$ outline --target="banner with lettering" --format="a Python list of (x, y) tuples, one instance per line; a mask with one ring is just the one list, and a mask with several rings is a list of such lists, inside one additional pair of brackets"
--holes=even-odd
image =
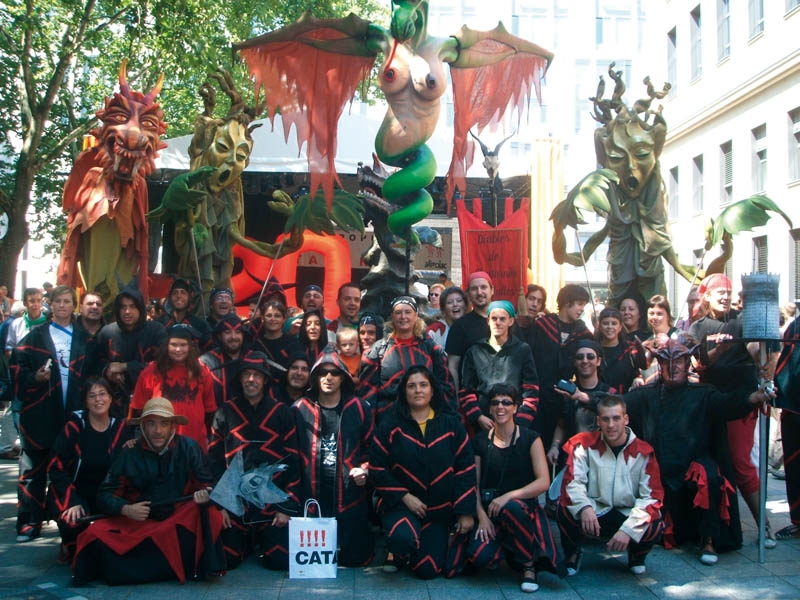
[(494, 286), (494, 300), (509, 300), (516, 306), (520, 288), (526, 286), (529, 250), (530, 200), (523, 197), (519, 210), (513, 211), (513, 199), (508, 197), (505, 201), (505, 215), (509, 215), (496, 227), (492, 227), (482, 220), (480, 199), (473, 201), (473, 211), (468, 210), (464, 200), (457, 201), (457, 214), (460, 231), (463, 283), (463, 287), (466, 291), (469, 274), (476, 271), (486, 271), (492, 278)]

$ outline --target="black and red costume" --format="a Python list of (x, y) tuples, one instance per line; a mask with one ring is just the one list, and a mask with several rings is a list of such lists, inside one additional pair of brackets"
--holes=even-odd
[[(100, 511), (112, 517), (95, 521), (79, 535), (73, 566), (73, 577), (76, 585), (102, 577), (110, 585), (142, 583), (176, 578), (183, 583), (189, 577), (221, 571), (225, 569), (220, 538), (222, 515), (213, 504), (199, 505), (183, 497), (211, 486), (212, 478), (205, 455), (195, 441), (176, 434), (160, 453), (153, 451), (143, 436), (132, 448), (123, 448), (112, 464), (97, 493), (97, 505)], [(152, 502), (150, 517), (142, 522), (121, 516), (123, 506), (146, 500)]]
[[(115, 298), (113, 309), (117, 321), (104, 326), (98, 333), (98, 343), (99, 361), (103, 373), (111, 362), (124, 362), (127, 366), (124, 375), (124, 384), (120, 387), (110, 380), (114, 389), (114, 404), (111, 411), (112, 416), (126, 417), (131, 396), (134, 390), (139, 376), (148, 363), (155, 359), (157, 351), (167, 337), (166, 329), (159, 322), (146, 320), (147, 312), (143, 297), (139, 290), (131, 287), (125, 287)], [(131, 330), (125, 330), (118, 325), (120, 304), (123, 297), (131, 298), (139, 312), (139, 319)]]
[(648, 365), (647, 356), (642, 346), (632, 341), (622, 340), (615, 346), (602, 346), (602, 360), (600, 372), (602, 380), (612, 389), (612, 393), (623, 394), (628, 391), (633, 381), (640, 373), (640, 369), (646, 369)]
[[(16, 396), (20, 399), (19, 427), (21, 451), (19, 466), (17, 532), (23, 533), (27, 526), (41, 523), (45, 516), (46, 500), (47, 465), (54, 442), (63, 429), (69, 414), (81, 408), (81, 387), (88, 376), (94, 374), (92, 365), (86, 352), (89, 334), (85, 329), (73, 326), (69, 359), (69, 374), (65, 399), (59, 367), (60, 358), (56, 351), (50, 331), (51, 325), (46, 323), (31, 330), (12, 351), (10, 365), (16, 386)], [(35, 373), (51, 360), (49, 380), (42, 382), (36, 382)]]
[(515, 419), (517, 423), (529, 428), (531, 427), (538, 409), (539, 397), (539, 380), (531, 349), (526, 343), (511, 335), (498, 352), (486, 339), (469, 347), (461, 362), (461, 388), (458, 393), (461, 409), (472, 426), (477, 429), (477, 420), (482, 415), (489, 417), (489, 389), (496, 383), (507, 383), (513, 385), (521, 392), (522, 404)]
[(265, 392), (257, 406), (253, 407), (241, 394), (237, 394), (217, 410), (212, 425), (212, 439), (209, 445), (209, 458), (215, 482), (221, 477), (236, 453), (242, 452), (245, 473), (263, 464), (285, 463), (288, 467), (274, 478), (275, 485), (290, 496), (289, 500), (279, 504), (269, 504), (263, 510), (253, 507), (248, 507), (242, 519), (230, 514), (232, 527), (223, 531), (223, 540), (228, 568), (236, 567), (246, 556), (251, 543), (260, 545), (262, 551), (261, 560), (265, 567), (274, 570), (288, 570), (288, 527), (273, 527), (270, 522), (277, 512), (289, 515), (300, 515), (299, 496), (300, 479), (295, 421), (289, 406), (275, 401)]
[[(369, 485), (357, 486), (349, 474), (352, 468), (369, 469), (368, 453), (373, 434), (374, 418), (372, 406), (353, 395), (354, 385), (345, 365), (336, 353), (324, 353), (311, 371), (311, 382), (319, 377), (318, 371), (321, 365), (332, 365), (342, 371), (341, 399), (335, 409), (322, 408), (318, 402), (318, 386), (312, 386), (312, 392), (297, 401), (293, 407), (297, 422), (297, 433), (302, 476), (302, 500), (313, 498), (318, 501), (324, 517), (336, 517), (337, 521), (339, 552), (338, 563), (343, 566), (365, 566), (371, 561), (374, 542), (368, 522), (371, 490)], [(326, 472), (330, 473), (323, 464), (324, 444), (330, 446), (324, 438), (334, 432), (335, 438), (335, 479), (326, 477)], [(331, 427), (330, 419), (338, 419), (338, 427)]]
[(104, 431), (97, 431), (91, 426), (87, 412), (82, 410), (71, 414), (65, 426), (53, 445), (51, 458), (48, 467), (49, 485), (49, 497), (62, 540), (70, 554), (74, 554), (75, 542), (79, 533), (88, 526), (88, 523), (69, 524), (59, 517), (64, 511), (74, 506), (82, 506), (87, 516), (98, 512), (96, 497), (100, 484), (104, 481), (111, 463), (122, 445), (129, 437), (130, 429), (124, 426), (124, 421), (111, 417), (108, 428)]
[[(409, 560), (412, 571), (420, 578), (427, 579), (443, 573), (450, 576), (458, 572), (463, 556), (452, 550), (458, 546), (450, 540), (450, 529), (459, 515), (474, 515), (476, 511), (476, 479), (473, 450), (459, 415), (434, 396), (432, 407), (435, 416), (427, 422), (424, 436), (418, 423), (411, 417), (405, 402), (399, 400), (385, 414), (377, 429), (370, 451), (370, 473), (379, 499), (378, 506), (387, 540), (387, 549), (399, 558)], [(401, 499), (409, 492), (427, 505), (426, 517), (421, 519), (407, 508)]]
[(775, 378), (778, 389), (778, 397), (776, 405), (782, 409), (780, 421), (785, 473), (785, 480), (791, 523), (800, 527), (800, 350), (797, 345), (800, 340), (800, 319), (795, 318), (784, 333), (785, 344), (778, 360)]
[(525, 330), (526, 340), (533, 354), (539, 380), (539, 408), (532, 427), (541, 434), (544, 447), (549, 448), (552, 443), (554, 430), (562, 413), (562, 397), (552, 389), (560, 379), (571, 379), (573, 372), (573, 360), (577, 341), (591, 338), (591, 333), (583, 321), (579, 320), (573, 323), (567, 323), (561, 320), (557, 313), (549, 313), (536, 319), (530, 327)]
[(631, 427), (638, 437), (652, 445), (660, 468), (664, 498), (665, 529), (664, 542), (667, 547), (690, 540), (712, 538), (715, 550), (722, 551), (739, 548), (742, 543), (742, 534), (732, 468), (725, 432), (725, 421), (740, 418), (754, 409), (747, 399), (751, 389), (728, 395), (709, 385), (688, 383), (671, 388), (663, 385), (653, 385), (635, 389), (624, 396)]
[(431, 373), (442, 390), (446, 401), (452, 410), (458, 411), (457, 396), (452, 376), (448, 368), (447, 357), (443, 349), (432, 341), (426, 333), (423, 338), (414, 337), (407, 339), (398, 339), (391, 335), (377, 341), (363, 357), (359, 375), (359, 382), (356, 393), (361, 399), (370, 403), (375, 409), (376, 422), (380, 421), (384, 413), (394, 402), (397, 397), (399, 383), (408, 368), (415, 366), (425, 366)]

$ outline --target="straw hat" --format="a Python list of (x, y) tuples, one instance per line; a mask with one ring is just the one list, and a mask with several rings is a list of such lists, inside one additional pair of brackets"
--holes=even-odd
[(139, 418), (129, 419), (131, 425), (139, 425), (147, 416), (155, 416), (165, 418), (178, 425), (186, 425), (190, 422), (187, 417), (183, 415), (176, 415), (172, 403), (164, 397), (156, 397), (147, 401)]

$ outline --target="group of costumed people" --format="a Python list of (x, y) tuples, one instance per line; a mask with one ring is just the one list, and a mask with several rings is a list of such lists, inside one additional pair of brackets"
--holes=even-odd
[[(44, 519), (55, 518), (62, 538), (60, 559), (71, 564), (76, 585), (101, 577), (114, 584), (159, 580), (216, 577), (255, 553), (267, 569), (289, 568), (289, 521), (310, 497), (318, 501), (322, 516), (337, 518), (339, 566), (366, 566), (374, 559), (375, 533), (382, 530), (386, 541), (385, 572), (407, 569), (424, 579), (507, 564), (521, 572), (521, 590), (536, 591), (543, 571), (566, 577), (579, 573), (585, 539), (603, 538), (610, 551), (627, 552), (629, 571), (642, 575), (651, 546), (700, 541), (700, 561), (714, 565), (720, 552), (742, 546), (736, 487), (756, 516), (759, 478), (749, 459), (756, 407), (773, 395), (758, 385), (759, 369), (742, 341), (739, 314), (730, 308), (731, 282), (725, 275), (710, 275), (699, 287), (699, 311), (688, 332), (672, 330), (668, 305), (652, 298), (647, 312), (652, 330), (644, 331), (621, 310), (607, 308), (599, 314), (596, 339), (580, 319), (591, 297), (581, 286), (567, 285), (557, 293), (558, 312), (546, 311), (546, 290), (531, 285), (528, 317), (518, 316), (511, 302), (494, 300), (491, 276), (479, 271), (469, 276), (467, 290), (440, 289), (440, 299), (458, 298), (464, 315), (447, 324), (446, 350), (434, 340), (414, 297), (395, 297), (385, 328), (379, 316), (359, 314), (357, 302), (338, 321), (326, 322), (317, 286), (306, 289), (299, 338), (290, 329), (283, 292), (268, 297), (248, 324), (233, 313), (231, 290), (212, 291), (208, 321), (190, 315), (192, 286), (178, 278), (169, 293), (175, 308), (160, 322), (147, 320), (143, 296), (134, 288), (123, 289), (114, 302), (115, 321), (96, 330), (75, 314), (75, 291), (60, 285), (51, 296), (52, 321), (32, 329), (11, 352), (17, 395), (22, 402), (18, 542), (38, 537)], [(216, 488), (234, 466), (252, 487), (240, 509), (215, 500)], [(548, 491), (560, 535), (560, 546), (540, 498)], [(352, 340), (361, 355), (356, 369), (347, 365)], [(356, 284), (345, 284), (337, 300), (344, 307)], [(551, 490), (551, 467), (561, 470), (561, 482)], [(603, 381), (603, 370), (616, 374), (611, 382)], [(264, 488), (279, 494), (264, 501)]]

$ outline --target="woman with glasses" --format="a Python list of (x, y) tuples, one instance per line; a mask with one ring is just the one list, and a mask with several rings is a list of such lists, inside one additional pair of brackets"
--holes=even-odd
[(511, 567), (521, 568), (523, 575), (521, 586), (522, 592), (535, 592), (538, 588), (538, 572), (545, 571), (557, 572), (557, 549), (545, 512), (538, 502), (538, 496), (548, 490), (550, 483), (547, 461), (540, 436), (535, 431), (515, 424), (515, 416), (521, 403), (520, 394), (514, 386), (498, 382), (489, 389), (489, 409), (493, 423), (490, 429), (478, 433), (472, 440), (478, 484), (477, 529), (470, 539), (467, 551), (468, 559), (478, 567), (496, 566), (504, 557)]
[(53, 453), (47, 469), (50, 481), (48, 502), (56, 520), (62, 540), (58, 560), (62, 564), (68, 564), (74, 555), (78, 534), (90, 524), (79, 519), (96, 512), (96, 496), (98, 488), (104, 479), (117, 450), (129, 436), (122, 420), (111, 417), (109, 411), (112, 401), (109, 381), (101, 377), (88, 378), (83, 391), (83, 409), (72, 413), (53, 447)]

